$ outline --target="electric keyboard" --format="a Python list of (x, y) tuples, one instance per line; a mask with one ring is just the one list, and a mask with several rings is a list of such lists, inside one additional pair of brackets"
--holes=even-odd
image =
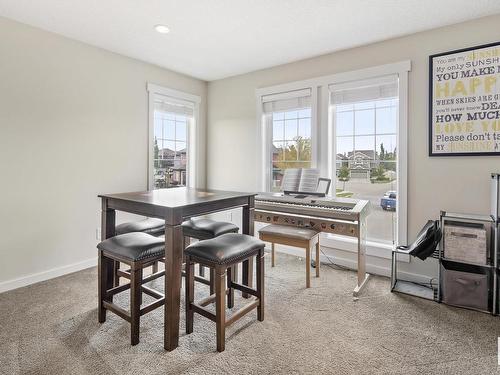
[(255, 201), (256, 209), (271, 210), (276, 210), (282, 212), (287, 212), (329, 218), (334, 218), (357, 221), (360, 214), (366, 214), (369, 206), (369, 202), (364, 200), (360, 200), (344, 198), (337, 198), (321, 197), (298, 195), (286, 195), (282, 193), (261, 193), (255, 197)]
[(294, 225), (308, 227), (312, 227), (317, 230), (351, 236), (357, 236), (358, 232), (358, 222), (368, 214), (369, 202), (364, 200), (359, 200), (344, 198), (336, 198), (305, 196), (285, 195), (281, 193), (263, 193), (255, 196), (255, 220), (269, 223)]

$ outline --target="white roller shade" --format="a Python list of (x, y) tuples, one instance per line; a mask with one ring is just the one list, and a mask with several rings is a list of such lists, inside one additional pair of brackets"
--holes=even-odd
[(330, 104), (346, 104), (358, 102), (384, 99), (396, 97), (398, 96), (398, 78), (395, 74), (374, 79), (357, 81), (337, 84), (333, 84), (329, 85), (330, 95)]
[(270, 95), (262, 96), (263, 110), (264, 113), (268, 113), (299, 109), (311, 107), (311, 89), (309, 88), (307, 89), (299, 90), (281, 93)]
[(183, 115), (189, 117), (194, 117), (194, 103), (187, 101), (177, 99), (157, 94), (155, 95), (154, 106), (155, 111), (178, 114), (179, 115)]

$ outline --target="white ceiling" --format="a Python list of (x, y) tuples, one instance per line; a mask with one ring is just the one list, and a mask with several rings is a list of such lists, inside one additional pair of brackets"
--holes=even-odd
[[(0, 15), (72, 38), (83, 42), (205, 80), (213, 80), (257, 70), (331, 52), (489, 15), (500, 12), (500, 0), (212, 0), (0, 0)], [(164, 36), (154, 31), (154, 24), (166, 24), (172, 31)]]

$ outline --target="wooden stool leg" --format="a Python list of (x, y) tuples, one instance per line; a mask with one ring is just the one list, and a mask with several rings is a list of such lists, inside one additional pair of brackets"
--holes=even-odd
[(275, 265), (275, 245), (276, 244), (272, 243), (272, 267), (276, 266)]
[(316, 270), (316, 277), (320, 277), (320, 247), (319, 238), (318, 241), (316, 244), (316, 258), (315, 262)]
[(142, 292), (141, 288), (142, 280), (142, 275), (143, 271), (141, 267), (136, 268), (136, 265), (131, 265), (131, 292), (130, 296), (131, 334), (131, 345), (135, 345), (139, 343), (140, 314), (140, 301)]
[(185, 288), (185, 300), (186, 322), (186, 334), (189, 334), (193, 332), (194, 311), (193, 312), (192, 306), (194, 299), (194, 264), (195, 263), (191, 262), (189, 255), (186, 259), (185, 272), (186, 272), (185, 283), (186, 287)]
[(234, 274), (233, 269), (234, 271), (234, 266), (232, 267), (227, 268), (227, 288), (229, 291), (227, 298), (227, 304), (228, 308), (233, 308), (234, 306), (234, 288), (231, 287), (231, 284), (234, 280)]
[(120, 268), (120, 262), (118, 261), (114, 261), (114, 279), (113, 286), (118, 286), (119, 284), (120, 276), (118, 275), (118, 271)]
[(239, 282), (239, 265), (237, 264), (233, 266), (232, 273), (232, 277), (234, 282), (237, 283)]
[(257, 257), (257, 266), (256, 275), (257, 279), (256, 284), (259, 301), (259, 304), (257, 308), (257, 316), (259, 321), (264, 321), (264, 274), (265, 266), (264, 249), (261, 249)]
[(205, 267), (200, 264), (199, 267), (199, 276), (204, 277), (205, 275)]
[(225, 350), (225, 299), (226, 293), (225, 289), (226, 279), (226, 269), (217, 266), (215, 273), (215, 282), (216, 304), (216, 319), (217, 347), (217, 351), (221, 352)]
[[(252, 288), (253, 282), (253, 258), (249, 258), (249, 259), (244, 260), (242, 264), (242, 284)], [(251, 296), (247, 293), (242, 291), (242, 297), (244, 298), (248, 298)]]
[(158, 262), (154, 262), (152, 266), (152, 273), (157, 273), (158, 271)]
[(185, 263), (186, 261), (186, 257), (184, 253), (184, 251), (186, 248), (190, 243), (189, 237), (183, 236), (182, 239), (182, 243), (181, 245), (183, 250), (182, 263)]
[(104, 301), (112, 302), (113, 297), (107, 297), (107, 290), (111, 289), (114, 285), (114, 278), (113, 280), (115, 266), (114, 261), (104, 256), (101, 251), (99, 251), (98, 262), (98, 321), (101, 323), (105, 322), (106, 318), (106, 310), (103, 305)]
[(212, 268), (210, 268), (210, 295), (214, 294), (215, 292), (215, 270)]
[(308, 246), (306, 249), (306, 288), (310, 288), (310, 278), (311, 260), (311, 246)]

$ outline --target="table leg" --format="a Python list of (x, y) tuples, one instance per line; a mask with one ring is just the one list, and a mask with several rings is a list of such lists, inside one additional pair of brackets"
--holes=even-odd
[(165, 230), (165, 302), (164, 325), (164, 347), (168, 352), (178, 347), (179, 332), (180, 300), (181, 279), (183, 250), (183, 233), (180, 225), (166, 225)]
[[(254, 211), (253, 196), (250, 200), (249, 205), (243, 207), (242, 212), (242, 230), (243, 234), (254, 235)], [(242, 265), (242, 283), (247, 286), (252, 287), (253, 283), (253, 258), (248, 258), (250, 259), (244, 261)], [(251, 296), (246, 293), (242, 293), (243, 298), (248, 298)]]
[[(101, 223), (101, 241), (115, 236), (115, 229), (116, 213), (114, 209), (109, 209), (107, 199), (103, 198), (102, 200)], [(106, 290), (112, 289), (115, 285), (114, 276), (116, 272), (116, 262), (110, 261), (106, 263), (106, 273), (108, 276), (106, 280)], [(112, 303), (112, 297), (111, 300)]]

